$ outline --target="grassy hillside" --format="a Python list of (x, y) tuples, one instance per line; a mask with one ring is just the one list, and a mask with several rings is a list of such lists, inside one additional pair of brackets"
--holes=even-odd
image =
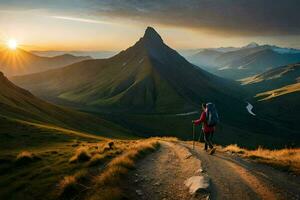
[(284, 66), (278, 67), (267, 71), (241, 80), (241, 82), (245, 89), (246, 89), (252, 94), (257, 94), (263, 92), (265, 92), (287, 86), (299, 82), (300, 72), (300, 64), (290, 64)]
[(295, 83), (297, 84), (293, 84), (289, 85), (276, 89), (265, 92), (260, 93), (255, 96), (258, 98), (260, 98), (260, 101), (265, 100), (267, 100), (273, 98), (279, 97), (283, 95), (289, 94), (291, 93), (300, 92), (300, 83)]
[[(113, 140), (83, 132), (75, 131), (54, 126), (27, 122), (4, 117), (0, 117), (0, 199), (69, 199), (78, 198), (79, 194), (81, 199), (88, 199), (87, 193), (92, 190), (84, 190), (88, 187), (92, 188), (95, 178), (109, 172), (110, 167), (107, 167), (106, 171), (103, 170), (111, 160), (120, 156), (124, 157), (127, 153), (131, 153), (128, 159), (134, 165), (134, 159), (143, 157), (148, 151), (152, 151), (157, 147), (148, 140)], [(111, 186), (106, 185), (107, 192)], [(134, 152), (138, 152), (133, 157), (132, 156)], [(106, 180), (110, 182), (110, 177)], [(100, 189), (95, 188), (96, 192)], [(111, 177), (112, 182), (115, 180)], [(101, 187), (102, 191), (105, 188)]]
[(84, 131), (96, 134), (114, 137), (120, 137), (129, 135), (128, 131), (116, 125), (109, 122), (87, 114), (57, 106), (46, 102), (35, 97), (29, 92), (23, 89), (16, 86), (12, 83), (0, 72), (0, 100), (1, 116), (19, 120), (41, 124), (52, 125), (62, 127), (68, 129)]
[[(95, 116), (53, 105), (37, 98), (27, 91), (18, 87), (12, 83), (0, 72), (0, 180), (0, 199), (71, 199), (87, 193), (82, 190), (91, 186), (95, 176), (103, 174), (101, 170), (113, 159), (121, 155), (124, 157), (127, 153), (131, 153), (128, 159), (134, 165), (134, 159), (140, 158), (146, 152), (155, 150), (156, 146), (154, 142), (130, 140), (132, 138), (137, 138), (132, 133), (121, 127)], [(127, 138), (124, 141), (111, 138)]]
[(257, 112), (262, 117), (271, 121), (275, 121), (282, 124), (282, 126), (289, 127), (297, 132), (299, 130), (298, 125), (299, 121), (298, 119), (300, 107), (300, 89), (299, 84), (300, 68), (300, 64), (291, 64), (279, 67), (251, 77), (242, 80), (243, 87), (249, 92), (251, 101), (254, 102), (254, 108)]

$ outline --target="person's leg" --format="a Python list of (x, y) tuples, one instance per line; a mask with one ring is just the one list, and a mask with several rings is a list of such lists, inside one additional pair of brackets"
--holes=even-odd
[(208, 141), (208, 134), (204, 132), (203, 133), (204, 138), (205, 146), (204, 150), (206, 151), (208, 148), (208, 144), (209, 146)]
[(212, 132), (208, 134), (208, 142), (209, 148), (213, 149), (211, 148), (213, 148), (212, 141), (213, 132)]

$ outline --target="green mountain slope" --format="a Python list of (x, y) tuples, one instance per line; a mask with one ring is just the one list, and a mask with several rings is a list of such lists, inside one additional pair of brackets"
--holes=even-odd
[(272, 69), (260, 74), (243, 79), (241, 81), (245, 88), (252, 91), (252, 95), (254, 93), (256, 94), (261, 92), (265, 92), (271, 90), (277, 89), (291, 84), (294, 84), (300, 81), (299, 76), (300, 78), (300, 65), (299, 63), (297, 64), (291, 64), (279, 67)]
[(68, 129), (82, 131), (98, 135), (115, 137), (119, 136), (121, 137), (128, 134), (125, 129), (106, 121), (90, 115), (61, 107), (51, 104), (39, 99), (34, 96), (29, 92), (23, 89), (18, 87), (12, 83), (0, 72), (0, 103), (1, 117), (8, 119), (15, 120), (19, 120), (31, 123), (39, 124), (58, 127)]
[(299, 82), (300, 74), (300, 64), (289, 64), (291, 65), (282, 66), (248, 78), (242, 80), (243, 87), (247, 90), (256, 103), (255, 104), (255, 108), (263, 115), (271, 120), (278, 121), (294, 130), (299, 130), (298, 125), (299, 121), (300, 99), (300, 86)]

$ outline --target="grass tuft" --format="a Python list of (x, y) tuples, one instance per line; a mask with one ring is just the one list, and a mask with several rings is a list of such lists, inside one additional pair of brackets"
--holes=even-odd
[(91, 159), (91, 155), (90, 154), (86, 148), (79, 148), (78, 150), (77, 148), (75, 155), (71, 157), (69, 161), (70, 163), (81, 162), (85, 162), (90, 160)]
[(69, 197), (76, 193), (77, 193), (78, 189), (77, 181), (75, 176), (66, 176), (60, 181), (59, 186), (59, 196), (64, 197)]
[[(90, 199), (98, 199), (102, 200), (113, 199), (122, 199), (123, 195), (122, 191), (118, 187), (120, 182), (125, 175), (130, 171), (128, 170), (134, 169), (136, 161), (142, 158), (151, 152), (155, 151), (159, 146), (159, 142), (154, 139), (150, 139), (139, 142), (129, 149), (123, 154), (115, 158), (109, 163), (105, 169), (95, 180), (96, 181), (95, 188), (96, 193), (91, 195)], [(118, 193), (111, 194), (116, 189)], [(106, 194), (103, 196), (99, 194)], [(113, 195), (112, 197), (109, 195)]]
[(30, 163), (36, 160), (37, 159), (39, 158), (32, 153), (28, 151), (22, 151), (24, 152), (19, 153), (16, 158), (15, 163), (18, 165), (22, 165)]
[(109, 185), (109, 184), (113, 185), (125, 174), (131, 169), (134, 169), (135, 163), (135, 161), (143, 157), (148, 153), (155, 151), (159, 146), (159, 144), (156, 140), (152, 140), (141, 142), (136, 146), (133, 148), (129, 150), (124, 154), (120, 156), (115, 158), (108, 164), (107, 169), (107, 170), (102, 173), (99, 178), (97, 182), (101, 185), (106, 184), (104, 185)]
[(91, 167), (94, 166), (102, 164), (104, 164), (107, 159), (105, 155), (103, 154), (98, 154), (94, 156), (93, 156), (90, 161), (88, 165), (89, 166)]

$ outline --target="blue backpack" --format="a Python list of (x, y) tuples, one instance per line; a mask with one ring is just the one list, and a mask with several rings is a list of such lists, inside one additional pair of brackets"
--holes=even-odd
[(206, 106), (206, 117), (207, 125), (211, 127), (212, 127), (216, 126), (219, 122), (219, 116), (216, 108), (214, 104), (212, 103), (207, 103)]

